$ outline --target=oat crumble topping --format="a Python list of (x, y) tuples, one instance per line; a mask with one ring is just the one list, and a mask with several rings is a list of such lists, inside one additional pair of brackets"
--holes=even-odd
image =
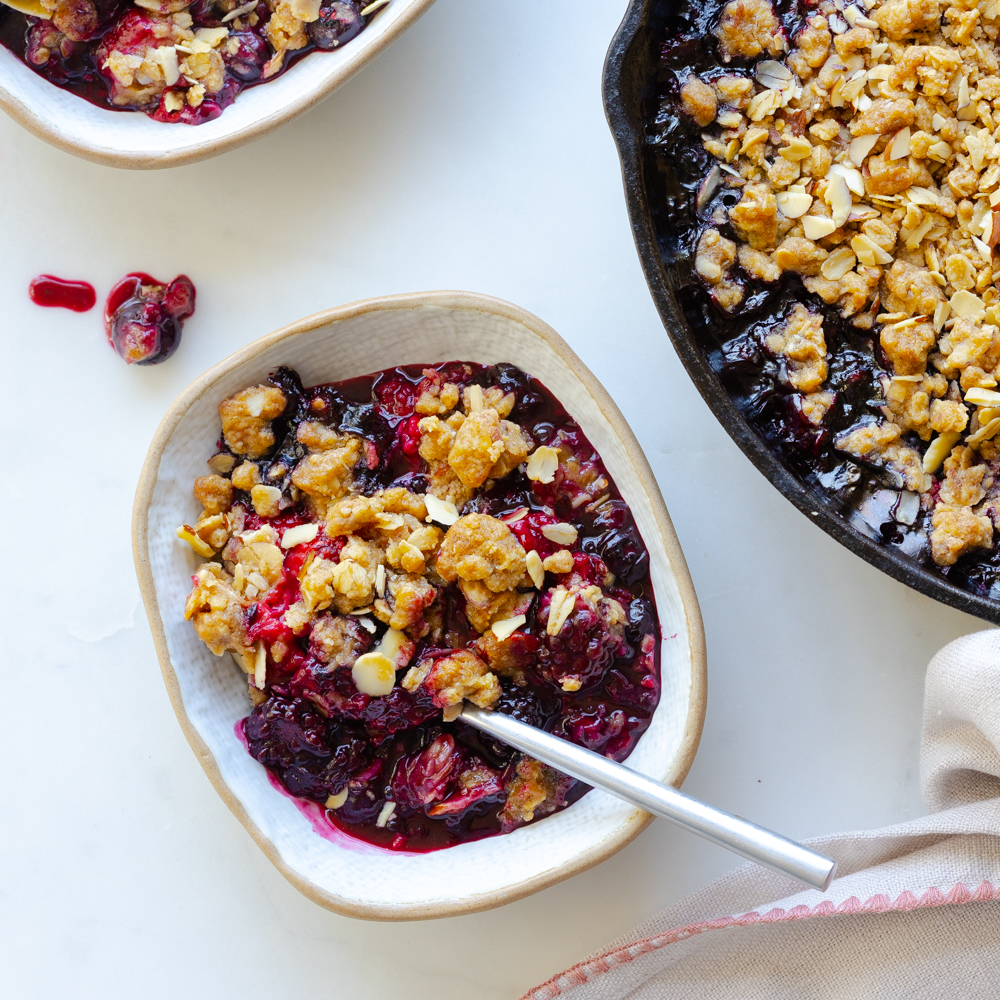
[[(1000, 295), (994, 253), (1000, 238), (1000, 1), (824, 0), (803, 12), (798, 33), (786, 32), (769, 0), (731, 0), (714, 23), (719, 66), (683, 75), (678, 94), (680, 110), (704, 130), (701, 143), (714, 162), (697, 201), (706, 207), (720, 190), (734, 192), (726, 207), (718, 203), (697, 236), (693, 265), (717, 307), (730, 313), (742, 306), (749, 278), (769, 286), (791, 271), (809, 291), (859, 331), (875, 338), (885, 371), (874, 415), (864, 415), (834, 435), (834, 449), (893, 475), (902, 489), (919, 494), (919, 509), (930, 515), (930, 556), (938, 566), (949, 567), (965, 554), (994, 548), (992, 489), (1000, 460)], [(794, 392), (798, 411), (819, 431), (836, 399), (827, 382), (829, 358), (820, 311), (797, 302), (763, 344)]]
[(544, 387), (515, 368), (454, 363), (433, 368), (391, 370), (346, 383), (304, 389), (293, 371), (281, 369), (267, 382), (240, 390), (219, 403), (223, 450), (209, 459), (210, 474), (196, 478), (193, 490), (203, 514), (176, 533), (204, 562), (197, 570), (183, 614), (215, 654), (230, 653), (246, 676), (253, 711), (243, 724), (251, 753), (275, 773), (291, 793), (325, 804), (332, 824), (394, 849), (425, 849), (510, 829), (558, 810), (583, 792), (576, 783), (455, 721), (462, 702), (509, 712), (620, 760), (645, 728), (658, 696), (656, 611), (649, 594), (648, 557), (626, 505), (585, 436)]

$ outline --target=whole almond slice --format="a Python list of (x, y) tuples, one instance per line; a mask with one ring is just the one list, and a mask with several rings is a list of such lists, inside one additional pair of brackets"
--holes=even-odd
[(779, 192), (775, 197), (779, 209), (787, 219), (797, 219), (804, 215), (811, 207), (813, 199), (811, 195), (801, 192)]
[(852, 140), (849, 147), (848, 154), (851, 161), (858, 167), (860, 167), (880, 137), (876, 134), (860, 136)]
[(834, 232), (837, 228), (831, 218), (820, 216), (804, 216), (802, 220), (803, 234), (809, 239), (815, 241), (823, 238)]

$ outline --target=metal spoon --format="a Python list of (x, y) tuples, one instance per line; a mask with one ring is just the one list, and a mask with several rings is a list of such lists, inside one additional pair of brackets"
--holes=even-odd
[(741, 818), (703, 803), (674, 788), (591, 751), (549, 734), (503, 713), (484, 710), (466, 703), (457, 717), (477, 729), (493, 736), (566, 774), (592, 785), (653, 814), (664, 818), (750, 860), (796, 879), (820, 891), (826, 891), (836, 872), (837, 862), (806, 847)]

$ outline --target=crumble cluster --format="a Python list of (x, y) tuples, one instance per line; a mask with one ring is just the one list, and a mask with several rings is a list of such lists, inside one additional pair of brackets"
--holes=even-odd
[[(572, 549), (579, 535), (576, 526), (547, 515), (538, 548), (525, 548), (511, 529), (529, 513), (525, 507), (506, 519), (475, 511), (460, 516), (458, 507), (523, 465), (530, 480), (550, 483), (560, 469), (592, 489), (606, 488), (609, 482), (553, 446), (535, 448), (525, 428), (507, 419), (516, 399), (497, 386), (456, 386), (427, 368), (415, 404), (419, 454), (427, 464), (426, 494), (395, 485), (366, 495), (358, 488), (357, 475), (377, 459), (362, 435), (338, 431), (318, 420), (300, 419), (290, 427), (304, 454), (291, 468), (263, 461), (279, 444), (275, 424), (291, 406), (285, 392), (273, 383), (248, 387), (222, 401), (219, 410), (226, 450), (209, 460), (210, 473), (195, 480), (193, 492), (204, 510), (196, 523), (178, 528), (177, 535), (206, 560), (195, 573), (183, 613), (213, 654), (231, 653), (248, 677), (251, 700), (262, 706), (272, 683), (294, 659), (296, 640), (308, 637), (309, 655), (323, 676), (349, 670), (355, 692), (378, 699), (404, 692), (425, 697), (451, 722), (465, 699), (481, 707), (495, 707), (502, 697), (501, 677), (526, 684), (525, 621), (534, 601), (545, 633), (545, 675), (558, 690), (574, 692), (593, 679), (586, 672), (605, 668), (624, 644), (625, 608), (577, 567)], [(502, 826), (509, 829), (565, 805), (566, 779), (539, 762), (524, 757), (504, 777), (478, 763), (457, 777), (463, 795), (505, 793)], [(447, 587), (454, 584), (464, 600), (464, 615), (477, 637), (467, 648), (443, 649), (449, 640), (443, 607)], [(452, 737), (441, 737), (405, 767), (422, 772), (457, 758)], [(329, 685), (304, 693), (325, 716), (334, 716), (346, 699)], [(278, 628), (255, 640), (253, 623), (279, 608)], [(445, 815), (452, 807), (428, 794), (423, 806), (437, 802), (427, 815)], [(291, 509), (305, 511), (291, 523), (276, 520)], [(348, 801), (345, 793), (326, 802), (334, 810)], [(572, 646), (578, 633), (591, 645)], [(603, 646), (593, 630), (602, 624)], [(422, 658), (417, 649), (434, 649)]]
[[(735, 310), (745, 294), (735, 266), (761, 282), (776, 282), (786, 270), (800, 275), (805, 287), (859, 328), (876, 335), (891, 373), (883, 378), (882, 418), (866, 418), (836, 436), (835, 447), (853, 457), (892, 470), (931, 515), (931, 556), (939, 566), (950, 566), (966, 552), (992, 547), (1000, 450), (1000, 302), (993, 257), (1000, 236), (1000, 1), (823, 0), (789, 41), (769, 0), (731, 0), (714, 30), (721, 55), (733, 71), (687, 77), (680, 92), (682, 108), (707, 130), (703, 146), (716, 160), (699, 197), (700, 207), (724, 184), (742, 195), (732, 209), (718, 208), (696, 244), (695, 267), (722, 309)], [(834, 399), (823, 386), (827, 375), (822, 319), (798, 303), (765, 345), (784, 365), (808, 420), (819, 427)], [(736, 240), (719, 232), (728, 225)]]

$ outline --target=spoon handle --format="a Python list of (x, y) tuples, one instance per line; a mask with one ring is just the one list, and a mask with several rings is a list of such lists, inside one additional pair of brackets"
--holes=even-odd
[(609, 793), (657, 816), (664, 818), (754, 862), (796, 879), (820, 891), (827, 889), (836, 872), (836, 862), (806, 847), (739, 817), (701, 802), (672, 787), (642, 774), (628, 767), (501, 713), (480, 709), (466, 703), (458, 717), (466, 723), (497, 738), (564, 773)]

